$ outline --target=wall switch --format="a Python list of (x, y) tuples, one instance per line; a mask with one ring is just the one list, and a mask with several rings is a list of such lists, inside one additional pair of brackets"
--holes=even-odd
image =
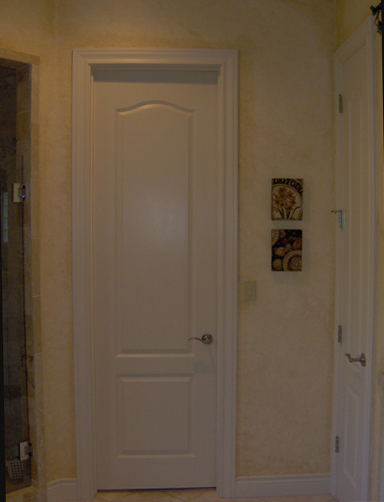
[(32, 452), (31, 447), (31, 445), (29, 441), (26, 441), (19, 443), (19, 455), (20, 461), (22, 461), (27, 460)]
[(256, 299), (256, 281), (245, 281), (244, 284), (243, 300), (246, 301), (255, 301)]

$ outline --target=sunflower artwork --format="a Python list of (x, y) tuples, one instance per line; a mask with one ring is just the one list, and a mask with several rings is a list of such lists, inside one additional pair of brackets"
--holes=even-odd
[(272, 220), (302, 220), (303, 212), (303, 179), (272, 179)]

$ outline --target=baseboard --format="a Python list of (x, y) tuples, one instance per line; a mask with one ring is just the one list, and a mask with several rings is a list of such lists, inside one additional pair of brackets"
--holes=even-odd
[(77, 483), (76, 479), (62, 479), (52, 482), (48, 483), (47, 488), (47, 502), (62, 502), (69, 501), (74, 502), (77, 498)]
[[(282, 476), (252, 477), (238, 477), (236, 480), (236, 498), (279, 496), (321, 495), (330, 493), (330, 474), (320, 474), (318, 475)], [(64, 502), (69, 501), (74, 502), (77, 498), (77, 484), (76, 479), (61, 479), (47, 484), (47, 502)]]
[(317, 475), (283, 476), (253, 477), (238, 477), (236, 480), (236, 498), (279, 496), (321, 495), (330, 493), (330, 474), (319, 474)]

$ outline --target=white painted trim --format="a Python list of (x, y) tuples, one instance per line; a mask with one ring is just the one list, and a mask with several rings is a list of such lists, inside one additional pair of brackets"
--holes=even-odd
[[(380, 491), (379, 496), (379, 502), (384, 502), (384, 434), (382, 435), (381, 454), (381, 461), (380, 474), (379, 487)], [(380, 370), (379, 375), (379, 383), (383, 391), (384, 391), (384, 372)], [(384, 429), (384, 423), (383, 425), (383, 431)]]
[[(384, 433), (382, 438), (381, 453), (381, 462), (380, 475), (380, 479), (379, 484), (380, 482), (380, 487), (379, 502), (384, 502)], [(384, 429), (384, 424), (383, 427)]]
[(219, 122), (220, 126), (218, 144), (220, 174), (218, 182), (219, 190), (219, 244), (220, 254), (218, 264), (218, 331), (221, 335), (221, 342), (218, 347), (217, 433), (217, 491), (221, 497), (233, 497), (235, 492), (236, 420), (237, 332), (237, 219), (238, 105), (238, 71), (237, 50), (190, 49), (176, 50), (75, 49), (73, 55), (72, 183), (73, 298), (75, 393), (75, 405), (78, 500), (92, 499), (96, 492), (94, 442), (92, 342), (91, 283), (91, 219), (90, 204), (91, 182), (91, 122), (93, 78), (91, 69), (102, 67), (106, 69), (112, 65), (133, 69), (147, 68), (156, 69), (166, 68), (200, 70), (216, 70), (218, 74), (219, 106)]
[(270, 476), (264, 477), (239, 477), (236, 481), (236, 498), (269, 497), (312, 495), (322, 495), (329, 494), (330, 488), (330, 474), (318, 474), (316, 475)]
[[(374, 27), (374, 16), (369, 16), (362, 24), (343, 44), (336, 52), (334, 57), (335, 99), (336, 149), (336, 208), (341, 208), (340, 203), (342, 182), (340, 168), (343, 154), (341, 146), (342, 124), (342, 118), (338, 110), (338, 100), (343, 88), (341, 69), (342, 64), (348, 60), (352, 55), (365, 45), (367, 49), (367, 79), (369, 91), (369, 137), (371, 142), (369, 149), (371, 156), (366, 175), (370, 177), (371, 193), (370, 202), (371, 226), (372, 288), (368, 293), (372, 308), (370, 323), (373, 334), (374, 332), (375, 279), (376, 247), (376, 240), (375, 235), (377, 226), (376, 219), (376, 142), (375, 89)], [(339, 292), (341, 288), (341, 277), (336, 272), (335, 305), (334, 348), (334, 383), (331, 451), (331, 494), (337, 498), (337, 481), (338, 477), (337, 462), (338, 458), (335, 452), (335, 438), (339, 433), (339, 383), (340, 379), (339, 356), (340, 346), (337, 342), (337, 329), (339, 324), (340, 312)], [(370, 461), (370, 437), (373, 391), (373, 339), (371, 345), (367, 349), (366, 359), (372, 362), (368, 376), (366, 390), (369, 404), (366, 409), (366, 428), (362, 432), (366, 438), (366, 446), (364, 466), (364, 493), (368, 501)], [(336, 224), (336, 271), (340, 270), (341, 254), (341, 247), (337, 223)]]
[(76, 500), (77, 494), (77, 484), (76, 479), (60, 479), (53, 482), (47, 483), (47, 502), (57, 502), (72, 501)]

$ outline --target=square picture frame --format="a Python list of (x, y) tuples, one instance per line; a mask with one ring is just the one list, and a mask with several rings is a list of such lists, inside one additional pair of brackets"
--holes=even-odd
[(272, 220), (302, 220), (303, 216), (303, 178), (272, 178), (271, 201), (271, 214)]

